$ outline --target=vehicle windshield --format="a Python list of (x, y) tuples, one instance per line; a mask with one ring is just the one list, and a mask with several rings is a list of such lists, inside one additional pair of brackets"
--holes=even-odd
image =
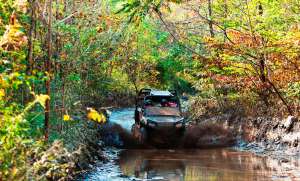
[(144, 101), (144, 106), (145, 108), (150, 107), (172, 107), (174, 108), (179, 107), (178, 101), (177, 101), (176, 97), (172, 96), (147, 96)]
[(178, 100), (173, 96), (147, 96), (145, 99), (144, 105), (145, 111), (145, 115), (150, 116), (180, 116), (180, 112)]
[(148, 116), (174, 116), (178, 117), (181, 116), (180, 111), (178, 107), (147, 107), (145, 110), (145, 115)]

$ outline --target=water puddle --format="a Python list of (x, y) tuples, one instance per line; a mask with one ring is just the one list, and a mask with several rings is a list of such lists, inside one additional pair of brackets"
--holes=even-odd
[(300, 180), (300, 162), (295, 160), (287, 163), (282, 163), (271, 158), (255, 156), (254, 154), (246, 152), (241, 152), (229, 149), (187, 150), (163, 150), (149, 149), (151, 150), (128, 149), (120, 152), (118, 158), (106, 164), (104, 164), (85, 176), (83, 180), (99, 180), (112, 181), (119, 180), (121, 181), (134, 180), (157, 181), (155, 180), (166, 181), (198, 181), (202, 180), (215, 181), (221, 180), (226, 181), (237, 181), (272, 180)]
[[(95, 169), (81, 176), (79, 180), (94, 181), (129, 181), (133, 180), (154, 181), (199, 181), (203, 180), (212, 181), (242, 181), (287, 180), (300, 181), (300, 159), (290, 159), (284, 162), (267, 157), (258, 156), (252, 153), (233, 150), (225, 148), (207, 149), (132, 149), (118, 150), (113, 148), (109, 148), (105, 152), (110, 161), (106, 163), (100, 163), (96, 165)], [(129, 133), (133, 122), (133, 113), (134, 109), (122, 109), (118, 110), (113, 110), (110, 120), (113, 124), (117, 124)]]

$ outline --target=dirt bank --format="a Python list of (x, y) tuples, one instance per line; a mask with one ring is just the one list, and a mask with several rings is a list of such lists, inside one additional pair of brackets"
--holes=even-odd
[(61, 180), (59, 181), (68, 180), (72, 180), (77, 173), (91, 168), (91, 165), (101, 161), (106, 161), (106, 158), (102, 152), (101, 147), (101, 145), (96, 146), (88, 143), (79, 145), (78, 149), (74, 151), (70, 151), (65, 148), (64, 144), (60, 141), (55, 141), (50, 148), (35, 156), (35, 161), (32, 168), (33, 170), (33, 175), (32, 177), (36, 180)]
[(299, 155), (300, 139), (300, 123), (297, 118), (290, 116), (285, 119), (262, 117), (253, 118), (253, 117), (244, 118), (227, 114), (224, 114), (220, 116), (214, 116), (200, 120), (194, 121), (187, 130), (184, 146), (187, 147), (197, 147), (220, 146), (235, 146), (239, 149), (252, 151), (260, 154), (282, 158), (288, 155)]
[(240, 147), (246, 149), (252, 150), (260, 154), (276, 157), (282, 159), (286, 156), (295, 156), (299, 155), (299, 151), (300, 144), (299, 146), (300, 134), (300, 123), (297, 118), (293, 117), (294, 116), (290, 116), (285, 119), (273, 118), (265, 118), (261, 117), (257, 118), (249, 118), (244, 120), (242, 132), (242, 137), (248, 144)]
[(92, 168), (95, 163), (106, 162), (107, 158), (103, 152), (104, 148), (100, 133), (102, 129), (103, 125), (97, 123), (92, 121), (86, 120), (85, 116), (81, 116), (79, 121), (73, 120), (73, 128), (66, 128), (69, 132), (60, 139), (55, 141), (48, 146), (45, 147), (44, 150), (37, 150), (31, 155), (32, 171), (31, 170), (32, 176), (30, 176), (36, 180), (73, 180), (75, 175), (79, 173)]

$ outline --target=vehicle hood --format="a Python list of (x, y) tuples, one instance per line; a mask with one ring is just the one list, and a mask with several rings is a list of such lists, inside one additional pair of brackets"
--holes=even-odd
[(145, 116), (161, 116), (176, 117), (180, 117), (181, 115), (181, 113), (179, 109), (180, 108), (174, 107), (175, 108), (171, 107), (149, 107), (145, 109)]

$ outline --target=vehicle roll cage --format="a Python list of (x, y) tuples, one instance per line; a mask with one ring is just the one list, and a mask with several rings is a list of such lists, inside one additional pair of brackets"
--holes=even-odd
[[(143, 95), (146, 96), (151, 95), (151, 92), (156, 90), (144, 88), (140, 90), (138, 94), (138, 98), (139, 97)], [(174, 96), (178, 96), (177, 91), (175, 90), (167, 90)]]
[[(137, 96), (136, 101), (136, 108), (141, 107), (142, 109), (143, 105), (144, 100), (145, 102), (146, 97), (151, 96), (160, 96), (158, 95), (151, 95), (151, 92), (156, 90), (146, 88), (144, 88), (140, 90)], [(179, 105), (179, 109), (181, 110), (181, 107), (180, 102), (178, 96), (178, 94), (176, 90), (169, 90), (167, 91), (171, 94), (168, 96), (172, 96), (176, 97), (177, 101)], [(163, 96), (167, 96), (165, 95), (160, 95)]]

